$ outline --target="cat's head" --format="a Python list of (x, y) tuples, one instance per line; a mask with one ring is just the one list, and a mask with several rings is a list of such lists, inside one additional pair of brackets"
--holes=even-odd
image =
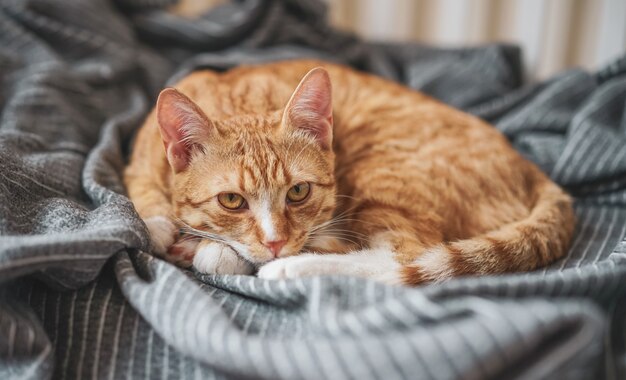
[(335, 207), (334, 155), (332, 149), (332, 111), (330, 78), (324, 69), (318, 68), (309, 72), (302, 80), (283, 110), (261, 115), (240, 115), (227, 120), (210, 120), (195, 103), (177, 90), (167, 89), (161, 92), (157, 104), (157, 117), (168, 160), (174, 173), (172, 199), (180, 222), (217, 240), (222, 239), (251, 263), (261, 264), (275, 258), (297, 254), (303, 247), (317, 226), (330, 219)]

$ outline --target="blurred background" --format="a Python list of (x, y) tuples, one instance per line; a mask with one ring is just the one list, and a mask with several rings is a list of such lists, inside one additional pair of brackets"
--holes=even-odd
[[(492, 42), (506, 42), (520, 45), (523, 50), (527, 79), (536, 80), (545, 78), (566, 68), (575, 66), (593, 69), (606, 63), (626, 50), (626, 0), (323, 0), (328, 4), (332, 23), (342, 29), (354, 32), (367, 39), (382, 41), (415, 41), (442, 47), (468, 46)], [(179, 13), (190, 15), (197, 14), (208, 7), (224, 2), (224, 0), (183, 0), (176, 6)]]
[(522, 46), (528, 79), (542, 79), (568, 67), (577, 66), (593, 68), (606, 63), (626, 50), (626, 0), (326, 0), (329, 5), (333, 23), (342, 28), (353, 31), (367, 39), (390, 41), (417, 41), (440, 46), (465, 46), (490, 42), (509, 42)]

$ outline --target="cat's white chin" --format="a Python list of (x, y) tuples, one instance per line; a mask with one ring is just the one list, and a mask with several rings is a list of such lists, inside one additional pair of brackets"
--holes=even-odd
[(204, 241), (199, 244), (193, 260), (193, 267), (199, 272), (207, 274), (252, 274), (255, 270), (254, 266), (242, 258), (231, 248), (220, 243), (208, 241)]

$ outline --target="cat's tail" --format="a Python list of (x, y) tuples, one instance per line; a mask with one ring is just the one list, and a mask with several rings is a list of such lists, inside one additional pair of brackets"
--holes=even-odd
[(525, 219), (512, 223), (474, 238), (446, 243), (428, 249), (414, 261), (401, 269), (401, 281), (406, 284), (415, 285), (426, 282), (439, 281), (453, 276), (491, 274), (520, 271), (529, 271), (547, 265), (563, 256), (568, 249), (575, 225), (575, 218), (570, 197), (545, 176), (540, 175), (536, 183), (534, 205)]

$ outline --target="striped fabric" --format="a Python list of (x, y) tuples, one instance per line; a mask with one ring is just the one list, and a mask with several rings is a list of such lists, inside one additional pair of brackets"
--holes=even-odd
[[(327, 27), (322, 3), (312, 0), (248, 0), (229, 3), (192, 22), (158, 10), (171, 0), (72, 0), (0, 0), (0, 379), (199, 379), (214, 378), (323, 379), (555, 379), (626, 378), (626, 133), (626, 56), (593, 74), (573, 69), (543, 83), (522, 86), (520, 52), (515, 47), (499, 45), (445, 51), (416, 45), (388, 45), (365, 43)], [(222, 70), (235, 65), (310, 55), (336, 60), (407, 84), (494, 123), (520, 151), (575, 195), (578, 225), (569, 255), (548, 268), (531, 273), (460, 279), (413, 289), (387, 286), (356, 278), (334, 277), (271, 282), (248, 276), (211, 276), (180, 270), (147, 254), (148, 233), (126, 197), (120, 178), (132, 135), (148, 111), (159, 88), (191, 70), (204, 67)]]

